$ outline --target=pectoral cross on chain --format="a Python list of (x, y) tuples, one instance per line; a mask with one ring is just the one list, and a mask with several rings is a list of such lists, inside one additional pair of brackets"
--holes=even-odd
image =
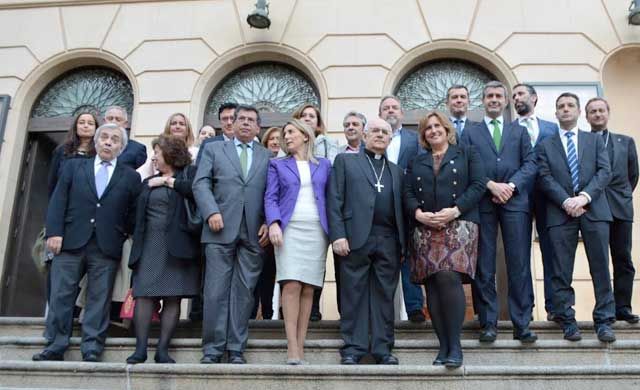
[(376, 187), (378, 193), (381, 193), (382, 192), (382, 188), (384, 188), (384, 184), (383, 186), (380, 182), (377, 183), (373, 186)]

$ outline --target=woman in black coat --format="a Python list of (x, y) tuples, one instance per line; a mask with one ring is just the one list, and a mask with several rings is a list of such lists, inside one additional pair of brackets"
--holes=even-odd
[(134, 320), (136, 335), (136, 349), (133, 355), (127, 358), (127, 363), (132, 364), (144, 362), (147, 357), (147, 343), (151, 320), (157, 301), (162, 300), (161, 325), (161, 332), (154, 360), (159, 363), (176, 363), (168, 354), (168, 346), (179, 319), (181, 298), (192, 297), (198, 294), (200, 289), (199, 244), (200, 232), (191, 232), (188, 227), (188, 221), (184, 198), (194, 200), (191, 187), (196, 168), (191, 165), (191, 157), (185, 142), (181, 138), (170, 136), (162, 136), (152, 142), (152, 146), (155, 154), (153, 160), (159, 173), (146, 179), (138, 203), (133, 244), (128, 266), (133, 269), (132, 284), (135, 301)]
[(405, 208), (414, 226), (410, 229), (409, 254), (412, 282), (425, 285), (428, 307), (440, 345), (439, 352), (433, 364), (456, 368), (462, 364), (462, 352), (460, 337), (465, 311), (465, 299), (462, 282), (474, 278), (477, 258), (479, 230), (479, 213), (478, 204), (485, 190), (483, 180), (484, 174), (480, 158), (473, 148), (457, 145), (455, 128), (445, 116), (437, 112), (430, 112), (420, 122), (418, 131), (420, 142), (426, 152), (415, 157), (408, 167), (405, 180), (404, 199)]

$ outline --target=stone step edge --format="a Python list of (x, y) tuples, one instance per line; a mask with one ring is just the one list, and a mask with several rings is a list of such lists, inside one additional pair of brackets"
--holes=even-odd
[(393, 366), (371, 365), (344, 366), (340, 365), (311, 365), (299, 366), (246, 364), (247, 365), (219, 364), (212, 365), (192, 364), (149, 364), (129, 365), (125, 363), (46, 362), (10, 361), (0, 361), (0, 372), (59, 373), (88, 374), (96, 373), (109, 374), (130, 374), (224, 376), (250, 377), (272, 375), (278, 377), (290, 375), (295, 377), (360, 376), (372, 377), (377, 376), (445, 376), (449, 377), (464, 376), (541, 376), (578, 376), (582, 377), (605, 376), (631, 376), (640, 378), (640, 365), (626, 365), (610, 366), (594, 365), (572, 366), (530, 366), (526, 367), (500, 366), (463, 366), (459, 369), (449, 370), (443, 367), (416, 365), (405, 365)]
[[(8, 325), (36, 326), (40, 326), (44, 327), (45, 322), (43, 317), (0, 317), (0, 327)], [(249, 329), (284, 329), (284, 325), (282, 320), (251, 320), (249, 324)], [(395, 321), (395, 330), (419, 330), (432, 329), (431, 320), (424, 323), (412, 323), (409, 321)], [(336, 320), (324, 320), (317, 322), (311, 322), (309, 325), (309, 331), (316, 329), (320, 329), (339, 330), (340, 321)], [(545, 329), (561, 331), (558, 323), (547, 321), (531, 321), (530, 328), (534, 330), (541, 330)], [(640, 331), (640, 323), (636, 324), (632, 324), (622, 321), (618, 321), (612, 324), (613, 330), (636, 330)], [(478, 321), (466, 321), (463, 326), (463, 329), (478, 330), (480, 326)], [(513, 330), (513, 324), (509, 321), (499, 321), (497, 325), (499, 330)], [(594, 326), (592, 321), (578, 321), (578, 325), (580, 329), (593, 330)], [(181, 320), (178, 327), (201, 326), (201, 322), (195, 322), (188, 320)], [(74, 320), (74, 326), (79, 326), (78, 320)]]
[[(470, 349), (484, 349), (488, 350), (499, 349), (534, 350), (538, 349), (581, 350), (585, 349), (608, 350), (640, 350), (640, 340), (619, 340), (613, 343), (604, 343), (594, 339), (586, 339), (576, 342), (561, 340), (539, 340), (532, 344), (524, 344), (517, 340), (497, 340), (492, 343), (484, 343), (477, 340), (468, 340), (462, 339), (462, 347)], [(42, 337), (0, 336), (0, 347), (7, 345), (22, 346), (46, 346), (46, 340)], [(437, 348), (439, 341), (431, 339), (415, 340), (398, 339), (394, 343), (396, 349), (412, 349)], [(286, 340), (276, 339), (249, 339), (248, 344), (248, 349), (272, 349), (277, 350), (286, 349), (287, 344)], [(305, 348), (338, 349), (344, 344), (340, 339), (309, 339), (305, 341)], [(202, 348), (201, 340), (190, 338), (178, 338), (171, 341), (171, 348)], [(106, 348), (125, 347), (135, 347), (135, 338), (108, 338), (105, 344)], [(71, 347), (76, 347), (80, 345), (81, 337), (71, 337)], [(152, 346), (157, 343), (157, 339), (150, 339), (148, 343)]]

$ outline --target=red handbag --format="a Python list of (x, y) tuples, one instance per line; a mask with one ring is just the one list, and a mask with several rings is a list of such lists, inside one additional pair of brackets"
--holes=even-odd
[[(135, 299), (132, 293), (131, 287), (127, 292), (125, 299), (121, 307), (120, 314), (120, 318), (124, 320), (133, 320), (134, 316), (135, 308)], [(160, 322), (160, 305), (159, 301), (156, 301), (156, 307), (152, 315), (152, 322), (156, 323)]]

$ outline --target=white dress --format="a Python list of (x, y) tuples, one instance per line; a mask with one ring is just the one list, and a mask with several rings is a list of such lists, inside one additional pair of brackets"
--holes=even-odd
[(300, 190), (292, 216), (283, 233), (283, 245), (275, 248), (276, 270), (276, 281), (280, 282), (290, 280), (299, 281), (319, 288), (323, 286), (326, 263), (326, 256), (329, 242), (328, 238), (321, 225), (312, 185), (309, 161), (297, 161), (297, 165), (301, 183)]

